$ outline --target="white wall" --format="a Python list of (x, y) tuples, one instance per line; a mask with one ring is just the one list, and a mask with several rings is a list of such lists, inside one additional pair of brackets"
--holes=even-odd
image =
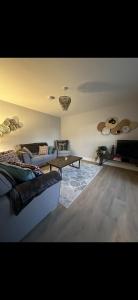
[(11, 134), (7, 134), (0, 138), (0, 151), (4, 151), (10, 149), (14, 149), (14, 146), (21, 143), (42, 142), (48, 142), (49, 145), (53, 145), (55, 139), (59, 139), (60, 135), (60, 118), (51, 116), (50, 115), (39, 112), (29, 109), (13, 104), (0, 100), (0, 125), (4, 120), (6, 118), (12, 118), (12, 117), (17, 115), (19, 118), (20, 122), (22, 122), (24, 126), (22, 128), (10, 133)]
[(116, 105), (96, 110), (75, 115), (66, 116), (61, 118), (61, 128), (60, 125), (60, 118), (51, 116), (47, 114), (42, 113), (13, 104), (0, 100), (0, 125), (4, 120), (5, 118), (9, 117), (11, 118), (16, 115), (19, 117), (20, 121), (24, 124), (23, 128), (17, 130), (6, 135), (0, 139), (0, 151), (2, 151), (14, 148), (14, 146), (21, 143), (42, 142), (48, 142), (49, 145), (53, 145), (55, 139), (63, 138), (64, 139), (69, 139), (71, 148), (73, 150), (74, 154), (82, 156), (87, 159), (94, 160), (96, 152), (97, 147), (100, 145), (105, 145), (110, 147), (118, 139), (138, 139), (138, 128), (127, 134), (121, 134), (117, 136), (110, 135), (108, 136), (103, 136), (97, 129), (97, 124), (101, 121), (106, 121), (107, 118), (114, 116), (118, 117), (120, 121), (122, 118), (127, 118), (133, 121), (138, 121), (138, 102), (133, 102)]
[(97, 130), (97, 126), (99, 122), (103, 121), (104, 122), (107, 118), (112, 117), (118, 117), (120, 121), (124, 118), (128, 118), (132, 121), (138, 121), (138, 102), (131, 102), (104, 108), (76, 115), (68, 116), (61, 118), (61, 138), (70, 140), (70, 145), (72, 150), (74, 154), (79, 155), (86, 159), (93, 160), (95, 159), (96, 152), (97, 146), (104, 145), (110, 148), (112, 144), (116, 144), (117, 139), (138, 139), (138, 128), (126, 134), (114, 135), (110, 134), (109, 136), (104, 136)]

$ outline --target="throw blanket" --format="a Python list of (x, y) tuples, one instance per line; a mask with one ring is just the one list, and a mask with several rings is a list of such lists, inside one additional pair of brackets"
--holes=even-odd
[(31, 169), (36, 176), (38, 176), (42, 174), (43, 174), (43, 173), (39, 166), (34, 165), (30, 164), (27, 164), (20, 161), (19, 162), (13, 161), (15, 162), (11, 161), (8, 161), (9, 164), (18, 166), (22, 168), (27, 168)]
[(12, 207), (15, 214), (16, 215), (18, 215), (23, 208), (29, 203), (33, 200), (33, 198), (37, 196), (42, 193), (46, 189), (60, 181), (61, 181), (61, 177), (59, 173), (56, 171), (51, 171), (51, 172), (44, 174), (41, 175), (35, 178), (30, 181), (24, 182), (15, 186), (9, 193), (10, 198), (12, 203)]

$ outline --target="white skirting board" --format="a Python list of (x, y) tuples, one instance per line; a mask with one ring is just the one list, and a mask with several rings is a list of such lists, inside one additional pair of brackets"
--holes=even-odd
[[(131, 170), (138, 171), (138, 167), (136, 165), (124, 162), (114, 161), (106, 161), (102, 164), (105, 165), (107, 165), (117, 167)], [(91, 162), (95, 162), (95, 160), (91, 158), (87, 157), (83, 157), (83, 160), (86, 160)]]
[(138, 171), (138, 167), (135, 165), (130, 163), (115, 161), (107, 161), (103, 163), (106, 165), (108, 165), (117, 167), (131, 170)]

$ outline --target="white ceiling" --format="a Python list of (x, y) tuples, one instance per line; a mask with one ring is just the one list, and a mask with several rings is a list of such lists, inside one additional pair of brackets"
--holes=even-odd
[[(56, 116), (60, 116), (79, 113), (122, 102), (123, 101), (137, 101), (138, 89), (138, 58), (0, 58), (0, 99), (6, 101), (29, 108)], [(63, 86), (68, 86), (69, 88), (65, 95), (69, 95), (72, 100), (71, 104), (67, 112), (63, 111), (58, 101), (59, 95), (64, 95)], [(48, 100), (49, 95), (55, 96), (56, 100)]]

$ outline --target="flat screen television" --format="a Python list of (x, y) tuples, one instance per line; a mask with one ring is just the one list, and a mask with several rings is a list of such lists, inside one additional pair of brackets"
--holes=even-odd
[(122, 157), (122, 161), (133, 163), (137, 163), (138, 161), (138, 140), (118, 140), (117, 143), (116, 154), (118, 154)]

